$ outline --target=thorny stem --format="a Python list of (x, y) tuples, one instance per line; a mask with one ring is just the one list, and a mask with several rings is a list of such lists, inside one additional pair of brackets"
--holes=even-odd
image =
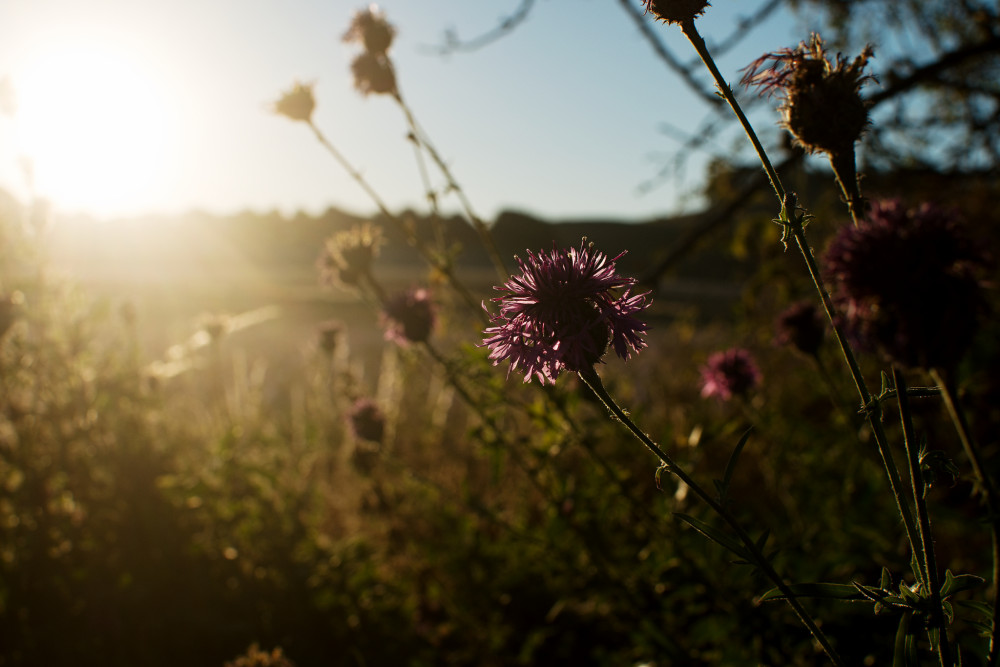
[(931, 618), (932, 626), (938, 629), (939, 637), (937, 644), (938, 656), (942, 667), (952, 667), (951, 651), (944, 616), (940, 594), (940, 579), (937, 566), (929, 514), (924, 495), (924, 483), (921, 470), (909, 403), (909, 396), (905, 379), (897, 367), (892, 367), (892, 373), (903, 434), (903, 441), (907, 456), (911, 486), (918, 520), (924, 582), (926, 583), (931, 602)]
[(972, 466), (975, 477), (984, 495), (989, 516), (993, 557), (993, 626), (987, 663), (987, 667), (994, 667), (997, 663), (1000, 652), (1000, 510), (1000, 505), (993, 482), (986, 470), (978, 446), (975, 441), (965, 415), (958, 402), (957, 389), (953, 377), (938, 369), (931, 369), (931, 376), (941, 389), (946, 408), (955, 426), (965, 453)]
[(667, 470), (683, 482), (704, 502), (735, 532), (755, 564), (781, 591), (799, 618), (830, 658), (835, 665), (844, 665), (839, 656), (825, 635), (801, 604), (791, 589), (776, 571), (754, 541), (725, 507), (718, 502), (681, 468), (631, 420), (629, 416), (614, 400), (606, 390), (600, 377), (592, 367), (577, 373), (581, 379), (603, 403), (612, 414), (617, 419), (660, 460)]
[(472, 295), (455, 275), (451, 266), (437, 258), (416, 235), (407, 231), (406, 226), (399, 218), (392, 213), (378, 194), (361, 174), (325, 136), (319, 128), (310, 120), (306, 122), (322, 146), (326, 148), (348, 174), (365, 192), (371, 199), (382, 215), (396, 226), (411, 242), (425, 260), (445, 277), (448, 282), (469, 308), (478, 313), (484, 321), (488, 321), (488, 317), (482, 310)]
[[(853, 378), (863, 405), (867, 409), (871, 404), (871, 397), (853, 351), (838, 323), (832, 301), (826, 288), (811, 248), (806, 240), (801, 220), (794, 210), (788, 210), (788, 204), (795, 199), (786, 193), (777, 174), (755, 132), (742, 110), (731, 89), (718, 69), (704, 41), (695, 27), (694, 19), (681, 22), (681, 28), (712, 75), (721, 93), (735, 113), (757, 154), (777, 196), (783, 207), (784, 222), (790, 228), (807, 266)], [(912, 550), (916, 551), (917, 539), (911, 510), (903, 494), (899, 473), (888, 447), (886, 438), (879, 417), (875, 411), (867, 410), (868, 421), (871, 427)]]

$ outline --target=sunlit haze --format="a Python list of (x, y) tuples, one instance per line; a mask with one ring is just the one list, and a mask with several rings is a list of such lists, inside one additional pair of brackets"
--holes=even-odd
[[(340, 39), (359, 3), (337, 0), (321, 4), (306, 0), (272, 3), (119, 0), (35, 0), (0, 4), (0, 78), (8, 79), (17, 103), (16, 114), (0, 118), (0, 186), (25, 200), (33, 194), (50, 199), (58, 210), (108, 218), (199, 209), (223, 214), (246, 210), (318, 213), (331, 206), (361, 213), (374, 211), (370, 200), (317, 143), (307, 127), (273, 115), (269, 105), (296, 80), (315, 83), (317, 124), (392, 207), (426, 209), (426, 200), (401, 113), (391, 99), (357, 95), (348, 72), (354, 48)], [(654, 190), (641, 195), (637, 188), (677, 156), (681, 142), (659, 131), (661, 121), (693, 133), (708, 110), (657, 58), (618, 2), (561, 0), (537, 3), (528, 21), (507, 37), (476, 51), (441, 55), (434, 52), (448, 28), (467, 38), (480, 34), (517, 9), (519, 2), (471, 3), (458, 0), (386, 1), (380, 4), (399, 34), (392, 52), (403, 94), (481, 216), (490, 219), (503, 209), (517, 209), (556, 218), (574, 216), (631, 219), (674, 212), (699, 204), (695, 194), (707, 156), (691, 155)], [(791, 20), (779, 17), (757, 29), (753, 37), (721, 61), (731, 80), (754, 55), (799, 41)], [(701, 23), (704, 34), (722, 39), (738, 19), (761, 4), (719, 0)], [(676, 29), (658, 25), (667, 42), (684, 61), (694, 54)], [(733, 143), (727, 134), (716, 142), (714, 150), (728, 150)]]

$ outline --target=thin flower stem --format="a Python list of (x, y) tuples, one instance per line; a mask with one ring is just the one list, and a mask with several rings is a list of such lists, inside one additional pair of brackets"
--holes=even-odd
[[(441, 366), (449, 383), (463, 401), (497, 436), (501, 440), (506, 440), (505, 430), (485, 409), (481, 401), (476, 400), (462, 381), (462, 374), (449, 359), (439, 352), (433, 344), (425, 340), (421, 346), (433, 360)], [(602, 550), (597, 548), (590, 537), (577, 523), (557, 512), (564, 522), (578, 538), (582, 546), (603, 577), (622, 592), (635, 610), (641, 609), (644, 605), (622, 576), (616, 571), (615, 564)], [(547, 500), (552, 507), (557, 507), (557, 503), (542, 480), (537, 466), (529, 465), (526, 460), (516, 454), (515, 443), (507, 440), (505, 449), (513, 453), (512, 458), (538, 493)], [(680, 654), (677, 643), (646, 617), (640, 616), (639, 621), (648, 637), (657, 643), (674, 658), (679, 658)]]
[(319, 142), (335, 159), (348, 174), (365, 192), (376, 206), (382, 215), (396, 226), (413, 244), (421, 255), (431, 266), (445, 277), (449, 284), (462, 299), (468, 307), (478, 314), (483, 321), (488, 322), (489, 318), (469, 291), (455, 275), (452, 268), (433, 254), (415, 235), (406, 230), (406, 225), (390, 211), (385, 203), (363, 176), (327, 138), (311, 120), (307, 122)]
[(488, 226), (474, 211), (470, 202), (445, 161), (441, 157), (427, 136), (418, 125), (412, 111), (403, 99), (397, 88), (393, 97), (404, 113), (413, 140), (418, 147), (426, 151), (446, 179), (448, 188), (456, 194), (471, 223), (478, 233), (489, 256), (501, 280), (506, 280), (509, 275)]
[(918, 521), (924, 579), (927, 585), (931, 603), (931, 623), (939, 632), (937, 650), (941, 667), (952, 667), (951, 650), (946, 627), (940, 594), (940, 580), (931, 529), (929, 512), (925, 501), (923, 481), (909, 403), (909, 396), (906, 382), (904, 377), (897, 367), (892, 367), (893, 383), (897, 393), (897, 401), (903, 433), (903, 441), (907, 456), (911, 485)]
[(853, 223), (856, 228), (864, 215), (864, 202), (858, 186), (855, 151), (852, 146), (851, 150), (836, 155), (830, 154), (830, 163), (837, 182), (844, 196)]
[(992, 480), (986, 471), (979, 448), (974, 439), (966, 417), (958, 402), (956, 383), (951, 374), (947, 374), (938, 369), (931, 369), (931, 376), (941, 389), (946, 408), (955, 426), (965, 453), (972, 466), (975, 477), (984, 495), (989, 516), (993, 557), (993, 627), (990, 639), (990, 646), (986, 665), (990, 667), (996, 666), (1000, 652), (1000, 510), (1000, 506)]
[(780, 201), (785, 202), (785, 191), (776, 172), (769, 159), (766, 152), (728, 84), (717, 67), (703, 39), (698, 31), (693, 18), (681, 23), (681, 30), (693, 45), (697, 53), (712, 75), (721, 93), (733, 111), (751, 142)]
[[(811, 248), (807, 242), (801, 221), (794, 210), (787, 210), (787, 204), (792, 198), (788, 196), (781, 183), (779, 178), (753, 128), (743, 112), (731, 89), (718, 69), (692, 18), (681, 23), (681, 28), (712, 75), (721, 93), (736, 115), (755, 150), (783, 208), (784, 223), (789, 226), (807, 266), (857, 388), (863, 407), (867, 410), (871, 404), (871, 397), (852, 349), (838, 324), (834, 306), (826, 288)], [(868, 409), (868, 420), (872, 430), (912, 550), (916, 551), (917, 539), (912, 514), (903, 494), (899, 473), (888, 447), (884, 431), (877, 415)]]
[(577, 373), (581, 379), (602, 402), (612, 414), (619, 421), (659, 459), (668, 471), (679, 479), (717, 514), (737, 535), (756, 566), (777, 586), (802, 622), (821, 646), (835, 665), (844, 665), (839, 656), (825, 635), (801, 604), (791, 589), (776, 571), (754, 541), (725, 507), (718, 502), (681, 468), (633, 422), (626, 412), (618, 405), (606, 390), (600, 377), (594, 369), (591, 368)]

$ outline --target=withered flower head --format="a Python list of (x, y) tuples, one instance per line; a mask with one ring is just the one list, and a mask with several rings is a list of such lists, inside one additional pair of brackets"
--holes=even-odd
[(609, 260), (584, 240), (578, 248), (535, 253), (528, 251), (528, 260), (515, 259), (523, 272), (496, 289), (505, 294), (492, 300), (500, 305), (500, 313), (492, 318), (492, 326), (485, 328), (483, 345), (488, 347), (495, 366), (505, 359), (510, 361), (508, 373), (517, 367), (524, 372), (524, 382), (537, 378), (541, 384), (554, 381), (562, 371), (586, 371), (601, 361), (608, 348), (613, 345), (617, 355), (626, 360), (647, 345), (642, 336), (648, 326), (633, 315), (647, 307), (646, 294), (630, 296), (630, 290), (636, 280), (616, 275), (615, 262), (621, 255)]
[(318, 261), (322, 283), (329, 285), (338, 285), (350, 288), (357, 287), (365, 276), (369, 274), (382, 242), (381, 228), (365, 223), (334, 234), (326, 240)]
[(430, 292), (424, 288), (414, 288), (396, 295), (386, 303), (383, 315), (386, 339), (394, 341), (401, 345), (424, 342), (429, 339), (435, 320), (435, 309), (430, 297)]
[(822, 314), (817, 306), (812, 301), (802, 301), (792, 305), (779, 315), (776, 324), (776, 331), (775, 342), (780, 345), (790, 345), (807, 355), (815, 357), (818, 353), (825, 335), (825, 323)]
[(745, 396), (760, 383), (761, 374), (750, 352), (742, 348), (734, 348), (714, 353), (708, 357), (706, 364), (701, 368), (702, 382), (702, 397), (716, 396), (719, 400), (726, 401), (732, 398)]
[(826, 152), (832, 155), (839, 155), (851, 150), (869, 122), (868, 103), (859, 95), (862, 85), (875, 77), (864, 72), (867, 64), (874, 54), (873, 48), (869, 45), (854, 60), (849, 61), (838, 53), (833, 60), (829, 58), (822, 38), (814, 32), (809, 43), (802, 42), (794, 49), (788, 48), (762, 56), (745, 68), (742, 83), (747, 86), (755, 86), (768, 95), (779, 94), (782, 99), (779, 108), (782, 115), (782, 125), (791, 132), (801, 146), (810, 152)]
[(647, 13), (651, 12), (658, 20), (662, 20), (670, 24), (679, 24), (685, 21), (692, 20), (703, 13), (710, 4), (707, 0), (642, 0)]
[(390, 60), (387, 55), (364, 52), (355, 58), (352, 62), (351, 67), (354, 78), (354, 86), (362, 95), (377, 94), (394, 94), (396, 90), (396, 81), (394, 71)]
[(295, 121), (311, 122), (312, 114), (315, 108), (315, 100), (313, 92), (313, 84), (304, 84), (296, 82), (291, 89), (285, 92), (273, 105), (273, 112)]
[(832, 241), (825, 254), (826, 271), (833, 284), (833, 296), (849, 332), (861, 342), (877, 348), (899, 364), (912, 367), (949, 369), (960, 360), (972, 341), (987, 305), (980, 273), (988, 263), (984, 252), (967, 238), (956, 214), (925, 204), (909, 210), (898, 200), (874, 202), (868, 215), (857, 227), (845, 226)]
[(384, 55), (390, 47), (396, 34), (395, 28), (388, 23), (380, 9), (372, 3), (368, 8), (356, 11), (349, 27), (342, 39), (346, 42), (360, 42), (368, 53), (378, 55)]

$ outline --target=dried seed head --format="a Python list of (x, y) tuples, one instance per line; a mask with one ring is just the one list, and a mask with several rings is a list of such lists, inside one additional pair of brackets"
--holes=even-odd
[(825, 152), (835, 156), (854, 150), (853, 146), (869, 123), (868, 104), (860, 95), (862, 84), (875, 78), (863, 71), (875, 52), (868, 45), (861, 54), (849, 63), (839, 52), (832, 61), (828, 56), (823, 40), (818, 34), (813, 34), (809, 43), (802, 42), (795, 48), (766, 54), (746, 67), (742, 83), (748, 86), (757, 86), (762, 92), (781, 95), (782, 125), (791, 132), (799, 144), (810, 152)]
[(329, 285), (337, 285), (350, 288), (357, 287), (365, 276), (369, 274), (382, 242), (381, 228), (365, 223), (337, 233), (328, 238), (317, 262), (322, 282)]
[(296, 82), (291, 89), (284, 93), (273, 105), (272, 109), (274, 113), (284, 116), (294, 121), (311, 122), (312, 114), (315, 108), (315, 100), (313, 92), (313, 84), (304, 84)]
[(342, 38), (346, 42), (354, 42), (361, 43), (367, 52), (376, 55), (382, 55), (386, 54), (394, 39), (396, 32), (395, 28), (388, 23), (380, 9), (373, 4), (367, 8), (356, 12), (348, 29)]
[(397, 89), (394, 70), (388, 56), (381, 54), (374, 54), (366, 51), (355, 58), (352, 62), (351, 67), (354, 78), (354, 86), (362, 95), (375, 94), (395, 94)]
[(707, 0), (643, 0), (646, 12), (651, 13), (659, 20), (663, 20), (669, 24), (679, 24), (691, 20), (701, 15), (710, 4)]

